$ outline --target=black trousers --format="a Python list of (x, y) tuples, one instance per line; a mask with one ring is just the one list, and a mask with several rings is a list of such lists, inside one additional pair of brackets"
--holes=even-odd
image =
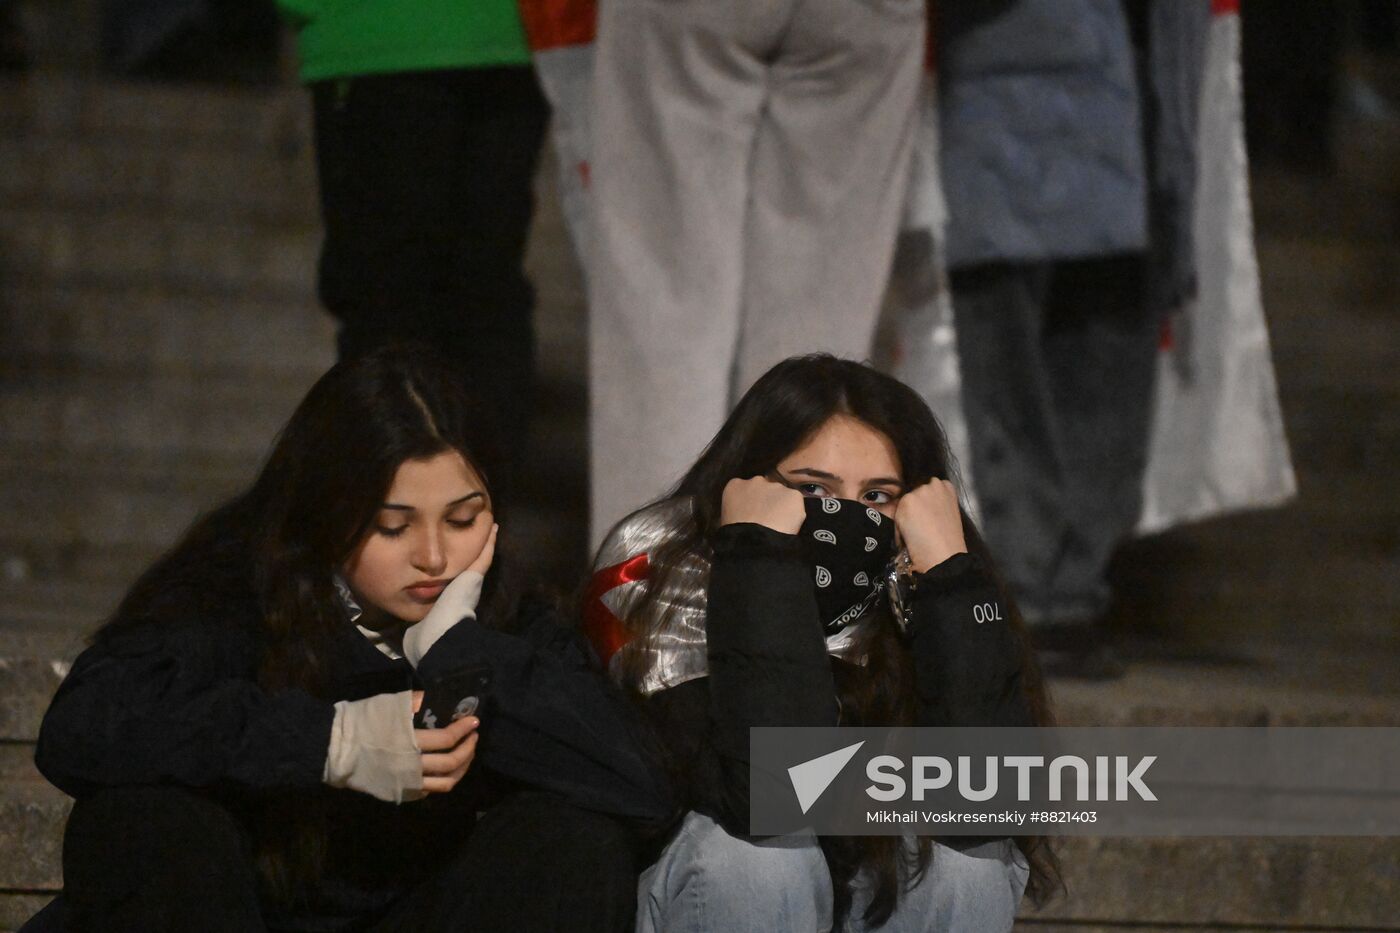
[(1140, 511), (1150, 432), (1160, 320), (1144, 303), (1144, 260), (1136, 254), (1060, 262), (986, 264), (953, 270), (950, 277), (976, 493), (979, 501), (981, 527), (1030, 623), (1085, 624), (1107, 611), (1111, 595), (1104, 576), (1115, 548), (1133, 529)]
[(322, 82), (312, 85), (317, 159), (325, 237), (319, 272), (319, 298), (340, 324), (339, 348), (341, 359), (392, 342), (411, 340), (429, 344), (450, 359), (481, 403), (483, 434), (523, 439), (531, 406), (534, 366), (533, 291), (521, 267), (533, 210), (533, 180), (549, 112), (530, 66), (378, 74)]
[(203, 795), (175, 788), (136, 787), (102, 791), (76, 803), (65, 834), (63, 896), (33, 930), (79, 933), (248, 933), (252, 931), (358, 930), (373, 933), (488, 933), (492, 931), (631, 931), (636, 913), (636, 869), (632, 838), (619, 824), (605, 816), (578, 810), (547, 794), (519, 793), (487, 811), (452, 855), (439, 862), (425, 855), (423, 879), (373, 916), (350, 919), (269, 909), (260, 893), (247, 827), (231, 811)]

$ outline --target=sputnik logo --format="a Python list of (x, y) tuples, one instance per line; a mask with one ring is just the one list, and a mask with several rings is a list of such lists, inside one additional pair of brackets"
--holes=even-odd
[(788, 773), (804, 816), (866, 742), (862, 741), (849, 746), (804, 762), (789, 768)]

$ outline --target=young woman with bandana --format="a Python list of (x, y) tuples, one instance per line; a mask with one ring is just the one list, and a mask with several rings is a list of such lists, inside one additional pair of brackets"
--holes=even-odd
[[(590, 636), (616, 676), (644, 699), (687, 812), (640, 883), (639, 931), (692, 928), (765, 931), (774, 929), (1009, 930), (1022, 893), (1047, 897), (1057, 880), (1053, 858), (1037, 839), (950, 841), (889, 837), (762, 840), (748, 837), (749, 726), (1019, 726), (1050, 723), (1046, 700), (1013, 603), (995, 575), (990, 554), (958, 502), (944, 433), (925, 403), (908, 387), (861, 364), (819, 355), (785, 360), (757, 381), (671, 496), (621, 521), (602, 546), (585, 614)], [(973, 606), (1000, 604), (1005, 623), (976, 624)]]
[[(513, 585), (495, 541), (511, 529), (477, 448), (476, 417), (452, 372), (420, 353), (382, 349), (329, 370), (295, 411), (251, 489), (201, 520), (139, 580), (73, 666), (44, 719), (35, 760), (46, 778), (77, 799), (64, 838), (65, 893), (28, 929), (102, 931), (422, 931), (617, 930), (633, 923), (637, 835), (664, 825), (673, 810), (665, 776), (636, 741), (645, 731), (628, 702), (598, 671), (587, 646), (546, 602)], [(438, 720), (414, 723), (414, 705), (423, 689), (436, 705), (435, 684), (467, 668), (484, 671), (491, 680), (458, 688), (484, 692), (474, 714), (448, 722), (461, 693), (448, 694)]]

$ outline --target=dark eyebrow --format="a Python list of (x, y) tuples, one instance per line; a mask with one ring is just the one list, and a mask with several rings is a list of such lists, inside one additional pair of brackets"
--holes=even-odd
[[(479, 498), (484, 498), (484, 493), (480, 491), (474, 491), (447, 504), (446, 510), (449, 510), (468, 501)], [(407, 505), (391, 503), (385, 503), (379, 507), (383, 510), (390, 510), (408, 512), (413, 512), (417, 510), (414, 507)]]
[(811, 468), (799, 468), (786, 471), (791, 474), (799, 474), (812, 477), (818, 479), (839, 482), (841, 481), (841, 477), (831, 473)]

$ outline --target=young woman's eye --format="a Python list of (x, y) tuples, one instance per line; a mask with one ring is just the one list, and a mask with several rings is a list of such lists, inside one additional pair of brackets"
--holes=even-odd
[(476, 515), (469, 519), (449, 519), (447, 522), (450, 527), (457, 529), (468, 529), (474, 526), (476, 519)]
[(396, 527), (376, 526), (376, 532), (388, 538), (395, 538), (401, 536), (408, 526), (406, 524)]
[(797, 483), (794, 488), (798, 490), (803, 495), (809, 497), (826, 497), (827, 491), (820, 484), (814, 483)]
[(891, 493), (884, 490), (869, 490), (864, 497), (865, 501), (878, 505), (892, 503), (896, 497)]

